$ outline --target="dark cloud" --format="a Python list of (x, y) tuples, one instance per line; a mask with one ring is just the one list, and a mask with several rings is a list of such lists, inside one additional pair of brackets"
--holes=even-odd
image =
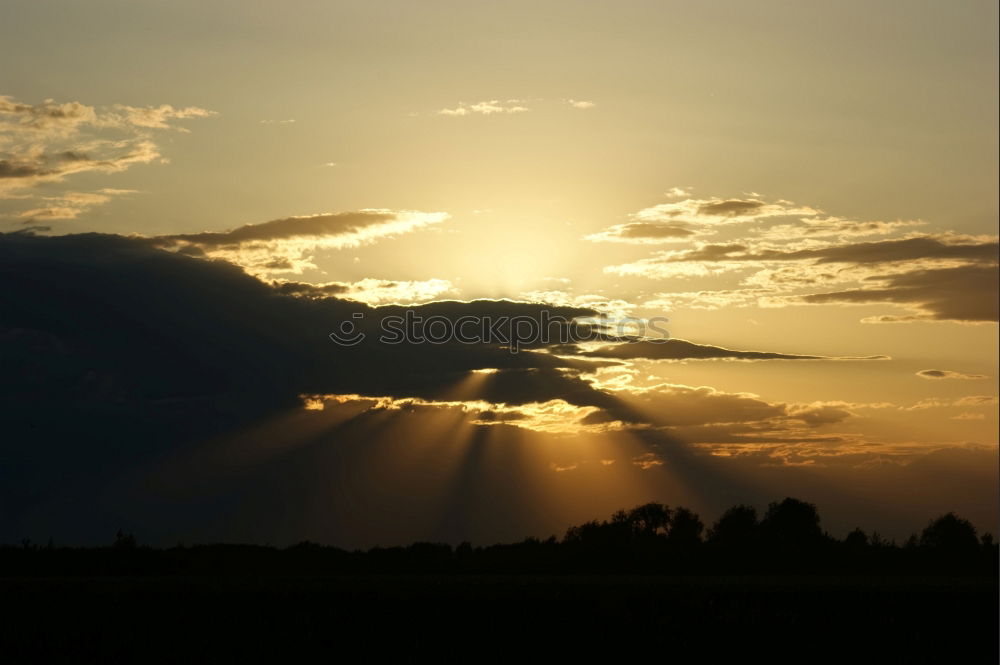
[(770, 403), (754, 395), (722, 392), (706, 387), (668, 386), (657, 386), (653, 388), (632, 392), (622, 391), (622, 399), (639, 417), (641, 422), (662, 426), (679, 427), (724, 423), (737, 423), (756, 422), (786, 416), (786, 405)]
[(337, 249), (362, 245), (384, 238), (410, 232), (445, 220), (449, 216), (444, 213), (428, 213), (417, 211), (371, 210), (356, 211), (282, 218), (257, 224), (249, 224), (225, 231), (207, 231), (199, 233), (156, 236), (145, 239), (151, 246), (194, 254), (200, 251), (203, 255), (225, 260), (243, 267), (252, 274), (262, 276), (277, 273), (301, 273), (303, 269), (314, 267), (311, 262), (313, 253), (320, 249)]
[(315, 298), (323, 298), (343, 294), (349, 291), (349, 285), (341, 283), (329, 283), (320, 285), (308, 283), (288, 281), (286, 282), (273, 282), (272, 285), (276, 291), (283, 294), (296, 295)]
[(860, 358), (836, 358), (827, 356), (790, 354), (761, 351), (743, 351), (708, 345), (702, 345), (680, 339), (671, 339), (662, 341), (641, 341), (603, 346), (595, 350), (581, 354), (586, 356), (622, 359), (649, 359), (653, 360), (664, 359), (676, 360), (691, 359), (735, 359), (758, 360), (819, 360), (842, 359), (885, 359), (885, 356), (872, 356)]
[(934, 380), (947, 379), (961, 379), (970, 380), (987, 378), (987, 375), (977, 374), (970, 374), (949, 370), (928, 369), (915, 372), (921, 378)]
[(626, 238), (685, 238), (696, 234), (693, 230), (685, 226), (673, 224), (662, 224), (650, 222), (636, 222), (622, 225), (619, 230), (619, 236)]
[(637, 221), (624, 224), (616, 225), (598, 233), (586, 236), (586, 239), (597, 242), (613, 242), (643, 244), (658, 244), (668, 242), (681, 241), (699, 235), (699, 231), (685, 222), (665, 221)]
[(183, 241), (205, 247), (232, 245), (255, 241), (266, 241), (286, 239), (303, 236), (311, 237), (348, 234), (357, 232), (365, 228), (391, 221), (396, 217), (394, 213), (387, 211), (360, 211), (278, 219), (256, 224), (247, 224), (228, 231), (220, 232), (208, 232), (159, 236), (154, 239), (159, 244), (169, 245), (173, 241)]
[(704, 204), (698, 207), (698, 213), (702, 215), (725, 216), (733, 216), (750, 214), (762, 208), (765, 204), (761, 201), (752, 199), (748, 200), (733, 199), (713, 202)]
[(744, 245), (735, 243), (727, 244), (705, 244), (694, 250), (688, 250), (678, 255), (673, 261), (715, 261), (728, 260), (732, 257), (737, 257), (732, 260), (738, 260), (746, 254), (741, 254), (748, 248)]
[(813, 250), (803, 250), (795, 252), (779, 253), (773, 257), (767, 256), (769, 260), (778, 259), (782, 260), (815, 259), (820, 263), (829, 262), (846, 262), (860, 264), (881, 263), (930, 259), (954, 259), (978, 262), (996, 262), (998, 258), (998, 245), (996, 241), (966, 243), (953, 243), (930, 237), (913, 238), (850, 244)]
[(0, 178), (23, 178), (41, 176), (52, 173), (52, 171), (43, 168), (37, 164), (22, 162), (15, 162), (8, 160), (0, 160)]
[[(495, 400), (515, 403), (583, 391), (590, 385), (561, 373), (595, 369), (603, 363), (583, 358), (563, 358), (529, 350), (514, 354), (506, 348), (503, 336), (480, 343), (381, 343), (386, 317), (405, 317), (408, 310), (425, 320), (437, 317), (453, 321), (465, 316), (487, 320), (520, 317), (542, 322), (542, 313), (560, 322), (598, 314), (594, 309), (505, 301), (437, 302), (414, 307), (391, 306), (375, 308), (338, 298), (313, 299), (292, 297), (243, 273), (237, 266), (157, 250), (144, 240), (94, 234), (52, 237), (11, 234), (2, 237), (3, 273), (9, 280), (4, 296), (6, 323), (36, 329), (79, 341), (71, 346), (113, 364), (117, 370), (145, 375), (128, 384), (143, 386), (143, 396), (164, 396), (172, 391), (158, 377), (169, 376), (184, 384), (183, 373), (191, 371), (190, 384), (209, 394), (243, 383), (260, 384), (253, 376), (268, 376), (265, 392), (280, 392), (292, 400), (300, 393), (358, 393), (400, 396), (437, 397), (471, 370), (483, 368), (536, 372), (529, 387), (521, 374), (509, 381), (500, 374), (491, 378)], [(339, 347), (327, 336), (345, 321), (355, 322), (367, 340), (353, 347)], [(122, 365), (120, 357), (132, 356), (135, 366)], [(13, 284), (30, 284), (30, 288), (14, 289)], [(548, 393), (537, 386), (552, 384)], [(545, 347), (540, 340), (527, 346)]]
[(886, 303), (918, 308), (921, 312), (920, 316), (900, 317), (882, 317), (882, 321), (924, 319), (975, 322), (996, 322), (1000, 313), (998, 305), (998, 266), (969, 266), (932, 270), (922, 270), (884, 277), (871, 277), (868, 281), (876, 281), (880, 285), (873, 287), (807, 295), (798, 298), (804, 302), (816, 304), (835, 303), (865, 304), (870, 303)]
[[(862, 287), (822, 293), (777, 295), (775, 302), (779, 304), (800, 303), (824, 304), (829, 303), (881, 303), (896, 304), (919, 310), (918, 314), (879, 317), (870, 321), (909, 321), (925, 319), (960, 321), (998, 321), (997, 265), (999, 244), (994, 240), (977, 240), (922, 236), (909, 238), (844, 244), (801, 250), (757, 249), (745, 244), (706, 244), (691, 250), (664, 254), (622, 268), (634, 268), (641, 274), (654, 275), (667, 264), (725, 262), (731, 268), (742, 262), (767, 266), (768, 270), (758, 273), (754, 278), (776, 285), (792, 288), (834, 282), (861, 282)], [(890, 274), (872, 274), (881, 265), (893, 265)], [(823, 264), (844, 264), (847, 268), (822, 269)]]
[[(514, 405), (561, 399), (580, 405), (612, 407), (613, 397), (591, 386), (581, 375), (607, 363), (585, 358), (563, 358), (527, 349), (514, 355), (497, 340), (474, 344), (385, 344), (377, 339), (385, 317), (404, 313), (403, 307), (376, 308), (335, 298), (313, 299), (288, 296), (230, 264), (155, 249), (142, 239), (94, 234), (46, 237), (23, 233), (0, 235), (0, 412), (5, 432), (0, 439), (0, 506), (0, 539), (19, 538), (40, 505), (62, 514), (63, 524), (100, 518), (114, 522), (115, 506), (93, 504), (129, 475), (165, 456), (302, 411), (301, 394), (353, 394), (434, 399), (472, 399)], [(495, 316), (514, 315), (539, 318), (543, 310), (567, 318), (596, 315), (595, 310), (502, 301), (439, 302), (411, 308), (423, 317)], [(361, 328), (372, 335), (358, 346), (340, 347), (327, 336), (356, 314), (364, 316)], [(497, 369), (466, 390), (473, 369)], [(294, 438), (297, 432), (280, 430), (272, 443)], [(75, 515), (76, 505), (95, 511), (91, 518)]]
[(985, 263), (998, 261), (998, 245), (997, 241), (971, 242), (947, 242), (939, 238), (924, 236), (918, 237), (836, 245), (814, 249), (794, 250), (748, 250), (747, 246), (740, 244), (726, 244), (706, 245), (664, 258), (664, 262), (707, 261), (798, 261), (812, 260), (817, 263), (832, 263), (871, 264), (940, 259), (946, 259)]

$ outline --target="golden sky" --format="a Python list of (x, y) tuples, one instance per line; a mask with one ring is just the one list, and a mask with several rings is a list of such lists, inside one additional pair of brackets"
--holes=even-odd
[[(452, 515), (446, 486), (521, 479), (548, 512), (515, 522), (515, 510), (471, 531), (485, 538), (553, 528), (634, 502), (664, 498), (712, 511), (744, 496), (737, 481), (707, 480), (648, 441), (667, 436), (749, 486), (805, 494), (816, 477), (836, 527), (865, 513), (865, 501), (885, 502), (885, 522), (907, 530), (935, 511), (962, 510), (983, 525), (996, 522), (998, 135), (997, 7), (995, 2), (312, 2), (6, 2), (0, 13), (0, 223), (3, 231), (58, 236), (95, 232), (131, 237), (146, 248), (232, 263), (277, 291), (302, 299), (334, 298), (379, 306), (506, 300), (644, 318), (665, 316), (670, 337), (711, 349), (712, 358), (671, 345), (615, 344), (541, 351), (563, 380), (605, 397), (580, 399), (568, 388), (539, 387), (536, 398), (505, 398), (503, 368), (485, 363), (446, 393), (347, 381), (336, 390), (305, 382), (293, 393), (306, 407), (285, 416), (305, 430), (346, 411), (369, 414), (374, 440), (413, 439), (412, 465), (431, 464), (445, 480), (413, 491), (434, 497), (435, 514)], [(395, 449), (379, 463), (338, 457), (337, 477), (371, 478), (365, 499), (391, 512), (372, 484), (409, 479)], [(423, 537), (438, 527), (426, 526), (350, 532), (359, 544)], [(470, 481), (469, 442), (482, 447), (480, 476)], [(445, 538), (472, 528), (460, 519), (439, 531)], [(506, 453), (490, 441), (514, 439)]]

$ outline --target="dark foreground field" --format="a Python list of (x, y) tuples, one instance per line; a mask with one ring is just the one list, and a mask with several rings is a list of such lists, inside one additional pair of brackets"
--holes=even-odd
[(286, 577), (175, 577), (25, 578), (0, 580), (3, 662), (189, 662), (211, 660), (299, 662), (312, 655), (327, 661), (468, 661), (582, 657), (620, 659), (641, 653), (661, 661), (701, 662), (738, 661), (757, 653), (766, 662), (997, 662), (998, 595), (996, 579), (954, 578), (567, 576), (388, 575), (296, 578)]

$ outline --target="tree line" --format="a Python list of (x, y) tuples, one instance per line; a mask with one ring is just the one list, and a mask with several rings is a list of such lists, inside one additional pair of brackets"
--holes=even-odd
[(689, 509), (652, 502), (616, 512), (608, 518), (570, 527), (562, 538), (529, 538), (516, 543), (481, 546), (420, 542), (409, 545), (350, 551), (306, 541), (286, 548), (226, 544), (183, 546), (161, 549), (141, 546), (131, 534), (120, 531), (111, 546), (88, 548), (41, 546), (25, 541), (19, 546), (0, 546), (0, 575), (235, 574), (323, 575), (328, 574), (435, 573), (533, 573), (537, 574), (594, 573), (700, 575), (723, 574), (929, 574), (997, 577), (998, 547), (990, 533), (979, 535), (971, 523), (950, 512), (929, 521), (924, 529), (900, 544), (857, 528), (839, 540), (824, 531), (815, 505), (791, 497), (770, 504), (762, 516), (753, 506), (733, 505), (708, 529), (697, 514)]

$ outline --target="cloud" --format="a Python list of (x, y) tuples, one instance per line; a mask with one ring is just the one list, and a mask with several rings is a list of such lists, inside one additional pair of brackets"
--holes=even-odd
[(826, 237), (833, 236), (841, 238), (880, 235), (889, 235), (910, 228), (923, 225), (922, 221), (857, 221), (834, 217), (817, 218), (801, 218), (795, 224), (783, 224), (770, 226), (760, 233), (760, 237), (768, 239), (785, 240), (798, 240), (804, 237)]
[(213, 116), (216, 112), (197, 107), (176, 108), (168, 104), (164, 104), (156, 107), (137, 107), (122, 105), (114, 105), (114, 110), (124, 116), (116, 119), (112, 116), (103, 120), (107, 123), (120, 123), (142, 128), (163, 129), (175, 129), (181, 131), (188, 131), (183, 128), (172, 125), (170, 121), (197, 118), (205, 118)]
[(965, 322), (997, 322), (1000, 318), (1000, 306), (998, 302), (998, 266), (968, 266), (936, 270), (919, 270), (883, 278), (871, 277), (867, 281), (875, 282), (876, 286), (843, 291), (811, 294), (798, 297), (803, 302), (813, 304), (863, 304), (878, 303), (900, 305), (914, 310), (916, 314), (904, 317), (882, 317), (871, 322), (893, 322), (927, 320)]
[(854, 415), (848, 408), (849, 404), (842, 402), (817, 402), (810, 404), (793, 407), (788, 410), (788, 414), (791, 418), (800, 420), (813, 427), (841, 422)]
[(638, 341), (604, 346), (581, 354), (587, 356), (626, 359), (673, 360), (706, 359), (775, 360), (877, 360), (886, 359), (886, 356), (872, 356), (857, 358), (842, 358), (814, 355), (803, 355), (758, 351), (745, 351), (733, 350), (715, 346), (696, 344), (679, 338), (660, 341)]
[(522, 105), (519, 100), (511, 100), (503, 101), (494, 99), (470, 104), (462, 102), (457, 107), (440, 109), (437, 113), (438, 115), (458, 117), (476, 114), (481, 115), (512, 114), (521, 113), (529, 111), (530, 109)]
[(992, 406), (998, 404), (998, 397), (994, 395), (972, 395), (954, 399), (930, 398), (922, 400), (908, 407), (899, 407), (903, 410), (909, 411), (936, 408), (961, 407), (975, 407)]
[[(43, 325), (35, 314), (49, 310), (57, 323), (45, 322), (55, 336), (86, 339), (85, 347), (112, 354), (148, 352), (151, 375), (177, 376), (171, 361), (158, 359), (164, 339), (183, 338), (184, 371), (207, 373), (200, 386), (193, 378), (189, 389), (211, 393), (220, 377), (279, 371), (271, 386), (276, 390), (290, 381), (292, 394), (366, 394), (439, 399), (474, 370), (488, 368), (500, 370), (485, 379), (475, 399), (512, 404), (564, 399), (581, 406), (601, 404), (607, 398), (578, 375), (608, 363), (585, 358), (564, 358), (528, 350), (513, 354), (491, 336), (476, 344), (454, 342), (443, 344), (381, 343), (384, 318), (405, 316), (408, 309), (427, 320), (440, 316), (453, 322), (466, 316), (481, 320), (520, 317), (569, 321), (598, 314), (588, 308), (505, 301), (439, 301), (417, 306), (388, 305), (375, 308), (350, 299), (291, 297), (288, 290), (301, 292), (303, 287), (270, 286), (248, 275), (235, 265), (159, 250), (148, 239), (94, 234), (46, 237), (22, 233), (0, 235), (0, 252), (4, 277), (32, 287), (7, 293), (8, 321), (26, 328)], [(335, 345), (327, 335), (356, 314), (363, 315), (362, 330), (370, 335), (364, 344), (348, 348)], [(102, 321), (77, 325), (70, 322), (97, 306), (103, 311)], [(332, 287), (328, 292), (350, 293), (352, 289), (371, 286), (363, 282)], [(144, 372), (139, 361), (127, 371)], [(98, 332), (106, 326), (118, 330), (113, 334)], [(156, 325), (156, 321), (170, 321), (170, 329)]]
[[(653, 391), (627, 392), (600, 390), (586, 377), (608, 363), (600, 357), (613, 351), (563, 356), (526, 350), (514, 355), (488, 336), (477, 344), (387, 344), (378, 339), (386, 317), (404, 316), (408, 308), (398, 305), (373, 307), (343, 298), (365, 289), (391, 288), (383, 284), (347, 283), (312, 285), (285, 282), (270, 286), (247, 275), (234, 266), (156, 249), (147, 239), (96, 235), (43, 237), (26, 234), (0, 235), (0, 256), (6, 283), (31, 285), (28, 289), (9, 291), (4, 304), (8, 323), (58, 341), (60, 348), (79, 350), (81, 364), (99, 369), (94, 380), (107, 385), (106, 399), (127, 404), (145, 403), (173, 395), (196, 401), (236, 390), (263, 391), (259, 397), (246, 396), (248, 406), (265, 397), (283, 405), (303, 394), (350, 394), (442, 401), (468, 400), (512, 406), (549, 403), (557, 399), (572, 407), (598, 409), (628, 422), (651, 422), (638, 411), (660, 399)], [(503, 301), (439, 301), (412, 307), (419, 317), (444, 319), (522, 317), (581, 320), (598, 315), (596, 310), (584, 307)], [(53, 377), (51, 390), (63, 385), (61, 396), (36, 394), (40, 404), (56, 400), (67, 407), (95, 397), (91, 384), (56, 378), (67, 360), (56, 353), (30, 371)], [(673, 350), (669, 357), (796, 358), (782, 354), (732, 351), (673, 339), (666, 345), (651, 345)], [(725, 399), (707, 390), (670, 387), (668, 391), (686, 412), (691, 400), (779, 412), (744, 397)], [(363, 344), (347, 348), (332, 343), (326, 335), (356, 314), (362, 315), (361, 330), (370, 335)], [(97, 307), (103, 313), (100, 319), (84, 315)], [(533, 348), (559, 347), (559, 338)], [(642, 348), (641, 344), (623, 344), (617, 349)], [(127, 365), (119, 365), (118, 357), (131, 357)], [(265, 385), (252, 377), (268, 377)]]
[(607, 431), (627, 431), (635, 435), (656, 430), (672, 438), (699, 444), (731, 444), (750, 446), (779, 442), (785, 445), (823, 445), (843, 440), (843, 436), (817, 433), (816, 429), (837, 425), (856, 416), (850, 409), (857, 406), (842, 402), (815, 402), (811, 404), (791, 404), (769, 402), (752, 393), (730, 393), (706, 386), (692, 386), (662, 383), (645, 387), (630, 386), (611, 392), (617, 402), (593, 411), (581, 419), (582, 424), (590, 426), (603, 425)]
[[(860, 222), (829, 216), (816, 209), (783, 201), (768, 202), (756, 196), (747, 198), (684, 199), (644, 209), (632, 215), (633, 221), (587, 236), (587, 240), (641, 244), (672, 243), (682, 246), (622, 264), (605, 266), (605, 273), (662, 280), (714, 277), (739, 281), (737, 286), (709, 291), (663, 291), (646, 305), (714, 309), (726, 306), (784, 307), (807, 304), (886, 304), (907, 308), (908, 313), (876, 315), (863, 320), (870, 323), (928, 321), (979, 322), (998, 321), (997, 267), (1000, 248), (996, 237), (917, 233), (866, 241), (863, 236), (899, 234), (921, 222), (903, 221)], [(738, 236), (713, 242), (692, 242), (707, 234), (734, 235), (726, 229), (734, 223), (755, 223)]]
[[(745, 235), (766, 239), (785, 241), (799, 241), (806, 239), (833, 237), (843, 240), (854, 237), (874, 235), (888, 235), (923, 224), (920, 220), (870, 221), (857, 221), (829, 215), (818, 209), (784, 200), (766, 201), (755, 194), (747, 198), (691, 198), (689, 188), (673, 187), (665, 193), (666, 197), (677, 200), (642, 209), (630, 216), (636, 221), (660, 224), (691, 230), (691, 236), (717, 233), (722, 225), (756, 223), (755, 227), (745, 230)], [(588, 239), (615, 241), (622, 235), (613, 229), (622, 229), (623, 224), (594, 235)]]
[[(472, 423), (479, 425), (515, 425), (519, 428), (539, 432), (578, 434), (589, 427), (581, 421), (598, 409), (594, 407), (580, 407), (559, 399), (529, 403), (512, 406), (479, 400), (437, 400), (417, 398), (396, 398), (389, 396), (374, 397), (355, 395), (301, 395), (306, 408), (312, 410), (323, 410), (328, 407), (351, 402), (365, 403), (367, 409), (377, 409), (387, 411), (405, 411), (450, 412), (468, 417)], [(600, 431), (604, 428), (598, 425), (588, 428), (592, 431)]]
[(39, 201), (44, 202), (43, 206), (20, 211), (13, 216), (26, 223), (31, 223), (36, 221), (51, 220), (73, 219), (95, 206), (99, 206), (110, 201), (113, 197), (135, 193), (135, 190), (105, 188), (94, 192), (75, 192), (71, 191), (55, 196), (40, 197)]
[[(121, 105), (99, 108), (76, 102), (59, 103), (50, 99), (34, 105), (15, 101), (10, 96), (0, 96), (0, 199), (39, 199), (25, 191), (44, 183), (59, 183), (72, 176), (85, 173), (110, 174), (126, 170), (134, 165), (165, 161), (154, 138), (154, 131), (169, 130), (187, 131), (173, 121), (210, 117), (214, 112), (196, 107), (176, 108), (172, 106), (141, 107)], [(53, 197), (57, 202), (40, 205), (37, 200), (15, 215), (25, 219), (70, 219), (84, 212), (88, 206), (61, 205), (57, 200), (73, 196), (74, 192), (65, 192)]]
[(948, 370), (931, 369), (916, 371), (916, 375), (924, 379), (936, 380), (947, 379), (954, 379), (975, 380), (989, 378), (985, 375), (979, 374), (970, 374)]
[(300, 273), (312, 266), (312, 253), (319, 250), (355, 247), (420, 229), (445, 221), (449, 216), (442, 212), (396, 211), (381, 209), (367, 209), (354, 212), (331, 213), (283, 218), (257, 224), (249, 224), (225, 231), (156, 236), (148, 239), (149, 243), (158, 247), (186, 253), (223, 259), (243, 267), (252, 274), (263, 275), (286, 273)]
[(747, 241), (715, 244), (702, 244), (693, 249), (660, 253), (656, 258), (646, 261), (644, 265), (696, 262), (746, 262), (753, 263), (807, 261), (816, 264), (839, 263), (857, 266), (918, 261), (951, 261), (985, 263), (996, 263), (999, 245), (995, 239), (980, 241), (942, 236), (919, 236), (909, 238), (845, 244), (833, 244), (809, 249), (790, 249), (756, 247)]
[[(64, 135), (73, 132), (79, 126), (85, 124), (97, 124), (98, 116), (94, 108), (77, 102), (58, 103), (52, 99), (47, 99), (36, 105), (17, 102), (8, 96), (0, 95), (0, 130), (6, 133), (16, 130), (27, 133)], [(12, 141), (10, 136), (4, 136), (4, 142)]]
[(354, 282), (331, 282), (319, 284), (286, 281), (273, 284), (279, 292), (310, 298), (340, 297), (372, 305), (423, 303), (438, 299), (444, 295), (456, 295), (456, 288), (449, 280), (433, 279), (418, 281), (398, 281), (367, 278)]
[(758, 422), (786, 416), (785, 405), (769, 403), (750, 393), (728, 393), (705, 386), (696, 387), (672, 384), (659, 384), (645, 388), (636, 388), (615, 393), (631, 410), (633, 421), (660, 426), (687, 426), (726, 423)]
[(773, 295), (773, 290), (762, 288), (748, 288), (744, 289), (657, 293), (654, 298), (643, 303), (643, 307), (669, 311), (684, 307), (692, 309), (715, 310), (727, 307), (744, 307), (760, 305), (762, 300)]
[(985, 414), (979, 413), (968, 412), (964, 412), (954, 416), (950, 417), (951, 420), (961, 420), (965, 421), (972, 420), (985, 420)]
[[(528, 112), (538, 104), (556, 104), (565, 105), (575, 109), (584, 110), (595, 108), (596, 104), (592, 101), (571, 99), (547, 100), (541, 98), (525, 99), (512, 98), (504, 100), (492, 99), (472, 103), (460, 102), (455, 106), (441, 108), (433, 114), (448, 117), (464, 117), (476, 115), (497, 115), (518, 114)], [(411, 116), (421, 115), (418, 113), (410, 113)]]
[[(738, 224), (764, 220), (776, 217), (805, 216), (818, 215), (819, 211), (807, 206), (800, 206), (788, 201), (782, 200), (767, 202), (757, 198), (735, 199), (726, 199), (714, 197), (706, 199), (690, 198), (660, 204), (640, 210), (633, 215), (635, 219), (642, 221), (671, 222), (686, 222), (696, 224), (718, 225), (723, 224)], [(667, 193), (674, 196), (687, 191), (675, 189)]]
[(655, 244), (688, 240), (700, 234), (697, 230), (681, 223), (631, 222), (610, 227), (598, 233), (587, 235), (585, 239), (594, 242), (614, 242), (638, 244)]
[(600, 232), (586, 236), (587, 240), (598, 242), (618, 242), (642, 244), (651, 244), (683, 241), (717, 233), (720, 225), (739, 224), (792, 216), (815, 215), (820, 213), (811, 208), (796, 205), (788, 201), (766, 202), (756, 198), (740, 199), (723, 199), (719, 198), (699, 199), (689, 197), (689, 189), (674, 187), (666, 193), (669, 198), (685, 198), (642, 209), (630, 215), (631, 222), (612, 226)]

